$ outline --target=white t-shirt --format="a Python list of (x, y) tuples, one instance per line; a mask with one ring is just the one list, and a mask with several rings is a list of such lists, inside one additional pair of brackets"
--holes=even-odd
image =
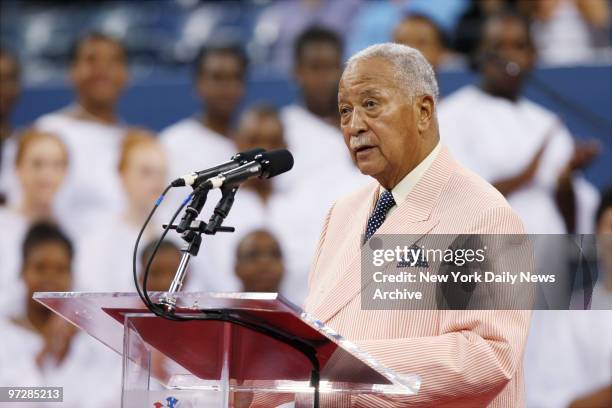
[[(77, 277), (74, 285), (76, 290), (100, 292), (134, 292), (135, 290), (132, 272), (132, 256), (134, 245), (139, 229), (131, 226), (121, 220), (116, 215), (98, 223), (91, 233), (83, 239), (80, 252), (76, 261)], [(138, 265), (141, 259), (137, 259)]]
[[(558, 175), (572, 157), (574, 145), (572, 137), (556, 115), (540, 106), (524, 98), (514, 102), (487, 94), (473, 85), (462, 88), (445, 99), (439, 104), (438, 115), (441, 138), (458, 160), (491, 183), (516, 176), (526, 168), (546, 140), (548, 141), (538, 169), (532, 182), (509, 195), (507, 199), (511, 206), (521, 217), (529, 233), (566, 233), (566, 228), (563, 219), (557, 208), (554, 197)], [(578, 200), (577, 231), (581, 233), (592, 232), (592, 219), (599, 199), (596, 189), (582, 178), (575, 178), (575, 187)]]
[(336, 200), (372, 182), (372, 178), (362, 175), (352, 160), (340, 130), (324, 121), (301, 106), (295, 104), (284, 107), (281, 112), (287, 145), (294, 157), (295, 165), (286, 177), (280, 176), (279, 181), (290, 193), (287, 199), (290, 209), (291, 218), (288, 222), (292, 229), (287, 229), (287, 254), (293, 269), (297, 271), (306, 271), (302, 274), (296, 274), (297, 281), (286, 281), (291, 288), (286, 293), (296, 293), (292, 300), (303, 299), (307, 290), (307, 276), (326, 215)]
[[(198, 119), (190, 117), (182, 120), (163, 130), (160, 134), (160, 141), (166, 150), (169, 161), (169, 181), (190, 173), (208, 168), (228, 161), (237, 152), (232, 140), (223, 136), (204, 126)], [(172, 189), (159, 210), (161, 219), (164, 223), (169, 220), (178, 206), (191, 191), (190, 187)], [(209, 193), (206, 206), (202, 213), (211, 214), (215, 204), (221, 196), (217, 189)]]
[(15, 160), (17, 148), (16, 134), (13, 134), (2, 142), (2, 153), (0, 168), (0, 195), (3, 194), (6, 198), (8, 203), (15, 203), (15, 197), (19, 190), (18, 184), (15, 172)]
[(121, 211), (125, 203), (125, 199), (118, 172), (118, 161), (123, 137), (125, 133), (125, 127), (117, 125), (108, 125), (76, 118), (64, 111), (60, 111), (42, 116), (35, 122), (35, 126), (40, 129), (58, 135), (66, 144), (69, 154), (69, 167), (67, 177), (57, 197), (57, 207), (61, 214), (69, 214), (71, 221), (85, 231), (89, 230), (99, 217), (107, 213)]
[(227, 161), (237, 152), (232, 140), (221, 135), (206, 127), (196, 118), (186, 118), (164, 129), (160, 134), (160, 140), (167, 152), (170, 160), (170, 176), (172, 180), (185, 174), (204, 169)]
[[(113, 352), (105, 348), (102, 344), (82, 333), (78, 333), (73, 337), (68, 354), (63, 362), (58, 366), (47, 364), (41, 369), (35, 364), (35, 358), (43, 345), (42, 339), (35, 333), (20, 326), (7, 319), (1, 319), (0, 330), (2, 334), (2, 347), (0, 347), (0, 385), (5, 386), (60, 386), (64, 388), (62, 408), (98, 408), (120, 405), (121, 375), (121, 357)], [(19, 406), (34, 408), (40, 405), (20, 403)]]
[(0, 319), (19, 312), (23, 303), (24, 289), (21, 277), (22, 251), (22, 246), (28, 226), (28, 220), (8, 207), (0, 207), (0, 286), (4, 295), (0, 299)]
[(316, 187), (327, 187), (333, 183), (335, 188), (340, 188), (339, 195), (360, 186), (360, 173), (352, 162), (349, 151), (344, 142), (342, 134), (339, 130), (298, 105), (289, 105), (282, 109), (281, 118), (283, 123), (285, 140), (294, 157), (294, 165), (292, 170), (286, 175), (280, 179), (283, 184), (287, 183), (293, 186), (297, 183), (323, 183)]
[[(133, 253), (135, 242), (141, 227), (129, 224), (121, 215), (115, 215), (99, 220), (89, 235), (83, 238), (76, 261), (76, 273), (75, 289), (81, 291), (108, 292), (136, 292), (133, 276)], [(161, 222), (155, 218), (150, 222), (153, 229), (144, 233), (139, 244), (139, 251), (136, 258), (137, 274), (141, 273), (141, 256), (145, 247), (153, 238), (157, 239), (162, 234)], [(178, 235), (170, 231), (166, 238), (181, 247)]]
[(531, 327), (524, 355), (525, 386), (527, 407), (548, 408), (566, 407), (575, 399), (612, 384), (612, 310), (566, 311), (547, 311), (533, 311)]
[[(160, 141), (166, 150), (169, 160), (169, 181), (190, 173), (208, 168), (228, 161), (237, 152), (232, 140), (219, 134), (203, 125), (196, 117), (188, 117), (164, 129), (160, 134)], [(207, 271), (215, 268), (205, 261), (204, 251), (200, 249), (199, 256), (191, 259), (189, 266), (188, 285), (186, 289), (201, 291), (239, 291), (236, 281), (224, 270), (223, 275), (227, 278), (221, 278)], [(189, 187), (171, 189), (158, 211), (159, 215), (158, 220), (159, 225), (167, 223), (178, 207), (188, 194), (193, 190)], [(199, 218), (207, 222), (217, 202), (221, 197), (220, 190), (214, 190), (208, 193), (207, 202)], [(204, 235), (201, 248), (206, 245), (210, 238)], [(178, 239), (176, 232), (170, 231), (167, 236)], [(181, 215), (175, 220), (175, 224), (179, 223)]]

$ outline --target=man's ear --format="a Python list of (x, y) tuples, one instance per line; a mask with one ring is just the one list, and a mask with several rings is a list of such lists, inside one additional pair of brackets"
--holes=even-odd
[(430, 128), (434, 119), (434, 108), (435, 104), (433, 99), (434, 98), (428, 95), (424, 95), (417, 98), (416, 102), (417, 116), (417, 128), (421, 134)]

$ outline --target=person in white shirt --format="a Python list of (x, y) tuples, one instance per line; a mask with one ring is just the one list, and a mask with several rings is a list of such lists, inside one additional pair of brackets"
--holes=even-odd
[(235, 46), (215, 46), (202, 49), (195, 62), (195, 87), (202, 104), (202, 111), (200, 115), (186, 118), (163, 130), (160, 134), (161, 141), (168, 153), (170, 161), (170, 178), (174, 178), (227, 161), (236, 152), (231, 138), (234, 117), (244, 94), (247, 71), (247, 57), (240, 48)]
[(339, 127), (339, 115), (337, 103), (338, 85), (342, 71), (343, 42), (336, 33), (328, 29), (314, 26), (305, 30), (297, 39), (294, 46), (294, 76), (300, 91), (300, 101), (282, 108), (281, 114), (287, 146), (294, 156), (294, 167), (288, 174), (279, 177), (278, 184), (290, 196), (284, 200), (291, 204), (289, 226), (279, 231), (271, 229), (278, 236), (285, 253), (287, 268), (286, 277), (283, 282), (282, 292), (295, 302), (300, 303), (305, 297), (306, 289), (305, 278), (326, 214), (337, 199), (367, 183), (368, 179), (359, 173), (346, 148)]
[(0, 205), (4, 204), (7, 200), (7, 196), (11, 182), (16, 183), (12, 164), (14, 157), (16, 143), (10, 121), (10, 115), (20, 94), (20, 69), (17, 57), (6, 49), (0, 48)]
[[(114, 171), (119, 175), (127, 204), (123, 211), (99, 219), (92, 231), (84, 237), (77, 260), (77, 274), (74, 285), (79, 289), (99, 292), (108, 291), (120, 291), (131, 292), (135, 291), (132, 270), (132, 258), (134, 245), (139, 231), (155, 202), (165, 187), (167, 176), (167, 160), (166, 153), (153, 134), (143, 129), (131, 128), (127, 132), (120, 149), (118, 166)], [(161, 221), (154, 217), (143, 234), (141, 245), (162, 232)]]
[(284, 275), (285, 270), (283, 260), (283, 255), (280, 244), (270, 232), (264, 229), (252, 231), (242, 238), (236, 249), (236, 253), (235, 272), (242, 284), (242, 291), (247, 292), (279, 292)]
[(119, 149), (125, 129), (117, 115), (117, 105), (121, 94), (127, 84), (128, 74), (125, 48), (118, 41), (104, 34), (92, 33), (79, 39), (73, 49), (70, 70), (70, 79), (76, 94), (76, 103), (59, 111), (44, 115), (34, 123), (37, 128), (58, 134), (67, 145), (71, 158), (71, 168), (66, 183), (58, 199), (63, 212), (81, 215), (84, 223), (81, 227), (85, 232), (100, 214), (110, 211), (117, 211), (122, 208), (123, 200), (120, 184), (116, 170)]
[[(279, 229), (289, 228), (288, 220), (290, 211), (289, 197), (282, 184), (278, 182), (285, 174), (272, 179), (253, 178), (243, 183), (237, 192), (233, 206), (223, 225), (235, 227), (235, 232), (231, 233), (220, 232), (213, 236), (204, 236), (199, 256), (192, 261), (193, 270), (196, 274), (201, 290), (212, 291), (240, 291), (242, 286), (234, 271), (235, 254), (238, 243), (244, 236), (256, 229), (267, 227), (277, 233)], [(234, 138), (234, 150), (243, 151), (259, 148), (270, 150), (286, 148), (282, 124), (275, 109), (266, 105), (257, 105), (251, 107), (241, 115), (238, 128)], [(212, 211), (205, 209), (200, 217), (207, 221)], [(209, 194), (208, 203), (213, 208), (218, 200)]]
[(26, 235), (22, 249), (23, 261), (20, 275), (24, 282), (26, 293), (20, 300), (26, 305), (21, 313), (1, 321), (2, 345), (0, 349), (0, 383), (4, 386), (33, 387), (50, 386), (63, 387), (63, 406), (73, 408), (101, 408), (105, 406), (117, 406), (121, 379), (121, 358), (104, 349), (103, 345), (81, 333), (68, 323), (31, 297), (36, 292), (70, 291), (72, 286), (72, 268), (73, 247), (68, 237), (55, 225), (47, 223), (38, 223), (31, 226)]
[(20, 135), (13, 164), (16, 176), (23, 192), (18, 202), (0, 208), (0, 267), (0, 286), (4, 292), (0, 302), (0, 316), (13, 312), (17, 304), (16, 299), (21, 297), (23, 293), (19, 272), (21, 265), (20, 250), (25, 233), (30, 224), (39, 220), (52, 220), (62, 223), (69, 223), (73, 220), (66, 220), (59, 216), (55, 207), (55, 198), (65, 178), (69, 159), (66, 148), (60, 139), (55, 135), (32, 129)]
[[(342, 60), (343, 46), (342, 41), (336, 33), (328, 29), (314, 26), (306, 30), (297, 38), (294, 48), (294, 76), (300, 91), (301, 100), (282, 109), (281, 115), (283, 122), (287, 144), (294, 157), (294, 167), (284, 181), (292, 186), (308, 183), (316, 184), (331, 174), (335, 176), (337, 182), (335, 188), (340, 187), (341, 191), (334, 191), (332, 201), (325, 203), (328, 209), (334, 199), (358, 185), (358, 172), (345, 148), (339, 128), (339, 115), (337, 105), (337, 91), (342, 68)], [(319, 192), (324, 185), (319, 185), (315, 187)]]
[[(271, 179), (253, 178), (243, 183), (238, 190), (233, 206), (224, 224), (237, 228), (234, 233), (219, 233), (214, 236), (204, 236), (200, 256), (193, 261), (194, 268), (199, 278), (203, 277), (202, 288), (211, 291), (238, 291), (245, 288), (234, 272), (236, 267), (236, 252), (240, 242), (249, 234), (256, 230), (266, 230), (278, 240), (283, 255), (285, 267), (284, 277), (279, 288), (280, 293), (296, 304), (301, 304), (305, 297), (307, 286), (307, 278), (311, 257), (318, 241), (320, 229), (328, 206), (317, 204), (323, 196), (306, 194), (309, 180), (294, 181), (298, 184), (290, 185), (283, 183), (283, 178), (291, 175), (291, 171)], [(243, 151), (259, 147), (269, 151), (286, 147), (283, 124), (280, 119), (277, 110), (265, 104), (259, 104), (251, 107), (242, 114), (235, 137), (236, 150)], [(318, 186), (319, 191), (324, 191), (325, 186)]]
[(455, 157), (494, 185), (508, 200), (513, 209), (519, 213), (529, 233), (593, 232), (592, 219), (598, 200), (598, 192), (579, 173), (598, 153), (597, 143), (577, 143), (555, 114), (521, 96), (528, 74), (535, 62), (535, 53), (527, 22), (515, 14), (505, 13), (490, 18), (484, 25), (480, 56), (480, 69), (482, 80), (480, 86), (469, 85), (449, 96), (439, 104), (439, 120), (445, 142)]

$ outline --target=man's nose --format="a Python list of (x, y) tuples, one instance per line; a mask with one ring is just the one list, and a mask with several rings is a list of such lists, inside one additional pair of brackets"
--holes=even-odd
[(357, 135), (363, 133), (367, 131), (367, 125), (359, 109), (356, 109), (351, 116), (350, 121), (348, 127), (348, 131), (350, 135)]

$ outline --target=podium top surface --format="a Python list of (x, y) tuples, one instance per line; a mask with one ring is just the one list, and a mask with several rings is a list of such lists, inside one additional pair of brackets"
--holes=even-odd
[[(313, 364), (304, 355), (285, 343), (248, 328), (216, 320), (172, 321), (158, 317), (148, 311), (136, 293), (47, 292), (33, 294), (36, 300), (118, 353), (124, 355), (124, 323), (128, 323), (148, 347), (173, 362), (170, 369), (182, 374), (174, 378), (194, 377), (203, 381), (218, 380), (224, 369), (223, 359), (229, 354), (229, 378), (236, 384), (272, 381), (302, 382), (307, 384)], [(248, 317), (303, 340), (316, 349), (316, 356), (320, 366), (321, 388), (323, 392), (327, 385), (331, 390), (369, 390), (386, 394), (415, 395), (421, 385), (418, 375), (395, 373), (339, 334), (276, 293), (178, 293), (177, 298), (177, 314), (198, 317), (211, 310), (232, 310), (236, 315)], [(153, 302), (161, 300), (164, 292), (151, 292)]]

